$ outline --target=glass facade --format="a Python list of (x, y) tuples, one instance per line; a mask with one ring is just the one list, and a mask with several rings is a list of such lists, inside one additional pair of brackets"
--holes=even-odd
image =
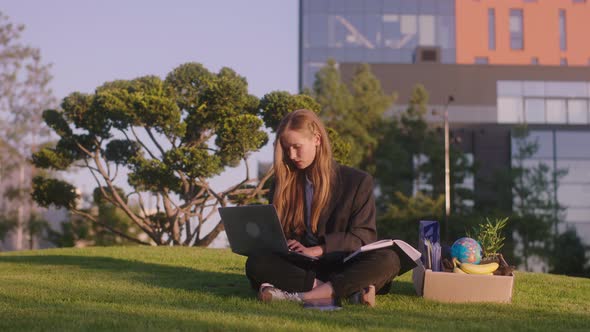
[(312, 87), (316, 71), (331, 57), (338, 62), (395, 63), (414, 63), (416, 47), (421, 46), (434, 46), (440, 48), (442, 63), (455, 63), (456, 48), (455, 43), (455, 0), (450, 0), (301, 0), (301, 87)]
[[(590, 236), (590, 149), (586, 146), (590, 140), (590, 132), (586, 131), (554, 129), (550, 130), (531, 130), (529, 139), (538, 143), (539, 150), (530, 158), (524, 161), (524, 167), (533, 167), (541, 163), (548, 166), (551, 173), (555, 169), (567, 171), (566, 175), (559, 180), (556, 193), (558, 202), (565, 208), (564, 219), (567, 225), (574, 226), (579, 236), (589, 242)], [(515, 152), (515, 141), (512, 140), (512, 151)]]
[(543, 81), (497, 81), (497, 100), (498, 122), (503, 123), (557, 124), (590, 124), (590, 82), (565, 82)]

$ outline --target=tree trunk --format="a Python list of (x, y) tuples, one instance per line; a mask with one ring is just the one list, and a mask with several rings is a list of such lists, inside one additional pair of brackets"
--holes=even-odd
[(34, 236), (33, 232), (29, 231), (29, 249), (32, 250), (34, 249)]
[[(24, 204), (23, 200), (19, 197), (17, 215), (16, 238), (16, 247), (15, 245), (16, 250), (22, 250), (23, 248), (22, 243), (23, 245), (23, 238), (24, 216)], [(24, 166), (21, 162), (19, 170), (19, 195), (21, 195), (24, 188), (24, 183), (25, 171)]]
[(220, 221), (211, 232), (201, 239), (196, 239), (194, 244), (192, 245), (195, 246), (205, 247), (209, 245), (213, 242), (213, 241), (224, 229), (224, 224)]

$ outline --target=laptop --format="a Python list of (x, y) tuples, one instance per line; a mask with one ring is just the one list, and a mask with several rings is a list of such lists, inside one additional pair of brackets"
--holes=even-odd
[(252, 254), (274, 252), (297, 260), (310, 261), (314, 261), (319, 259), (319, 258), (292, 251), (288, 247), (284, 233), (275, 208), (273, 205), (247, 205), (249, 206), (227, 207), (221, 207), (219, 210), (232, 251), (238, 254), (248, 256)]

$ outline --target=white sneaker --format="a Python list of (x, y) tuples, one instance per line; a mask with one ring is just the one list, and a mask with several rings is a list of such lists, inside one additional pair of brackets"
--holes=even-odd
[(277, 288), (273, 285), (269, 283), (263, 283), (260, 287), (258, 295), (259, 300), (264, 302), (279, 301), (284, 301), (303, 302), (303, 301), (299, 294), (295, 292), (291, 293), (291, 292), (284, 291)]

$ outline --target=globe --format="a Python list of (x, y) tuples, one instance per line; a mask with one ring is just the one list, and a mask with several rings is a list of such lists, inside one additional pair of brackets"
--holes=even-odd
[(465, 263), (479, 264), (481, 260), (482, 256), (482, 249), (479, 243), (475, 240), (466, 236), (455, 241), (451, 247), (451, 256), (459, 260), (460, 262)]

